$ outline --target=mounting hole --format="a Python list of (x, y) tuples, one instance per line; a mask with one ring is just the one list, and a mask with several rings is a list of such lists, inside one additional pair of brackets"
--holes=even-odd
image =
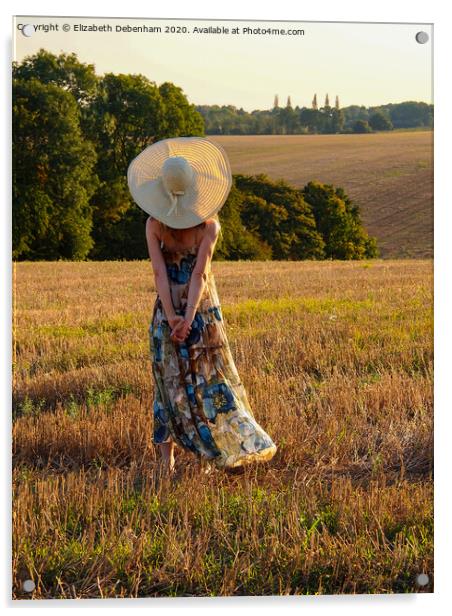
[(429, 582), (429, 576), (423, 572), (416, 577), (416, 581), (417, 585), (422, 586), (426, 586)]
[(424, 31), (421, 31), (416, 33), (415, 38), (418, 43), (423, 44), (427, 43), (429, 39), (429, 35)]
[(33, 591), (35, 588), (35, 584), (33, 580), (29, 579), (28, 579), (23, 582), (23, 590), (28, 593)]

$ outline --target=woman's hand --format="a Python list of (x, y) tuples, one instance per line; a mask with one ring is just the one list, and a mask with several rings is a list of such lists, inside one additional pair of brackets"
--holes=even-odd
[(183, 342), (190, 332), (191, 328), (192, 321), (185, 318), (183, 318), (181, 322), (177, 324), (171, 333), (171, 337), (177, 342)]
[(184, 321), (184, 317), (181, 315), (176, 315), (173, 317), (168, 319), (168, 323), (171, 329), (171, 331), (170, 335), (171, 339), (175, 340), (174, 335), (175, 332), (182, 323)]

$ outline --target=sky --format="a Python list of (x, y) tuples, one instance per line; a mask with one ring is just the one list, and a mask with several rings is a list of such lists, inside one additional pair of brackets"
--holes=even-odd
[[(74, 52), (82, 62), (94, 64), (98, 76), (107, 73), (141, 73), (157, 84), (169, 81), (182, 88), (190, 103), (197, 105), (232, 105), (250, 112), (256, 109), (271, 109), (277, 93), (280, 106), (285, 106), (289, 95), (293, 106), (310, 106), (315, 92), (321, 107), (327, 93), (333, 106), (337, 94), (342, 108), (352, 104), (369, 106), (413, 100), (433, 103), (432, 84), (432, 52), (433, 26), (428, 24), (351, 23), (200, 19), (102, 18), (15, 16), (13, 20), (13, 59), (19, 61), (43, 48), (56, 54)], [(304, 30), (304, 35), (246, 33), (243, 28), (279, 28)], [(143, 26), (160, 30), (149, 32), (117, 32), (117, 26), (122, 28)], [(193, 28), (228, 28), (230, 33), (196, 33)], [(430, 38), (426, 44), (419, 44), (414, 36), (420, 31), (426, 32)], [(103, 27), (105, 31), (84, 31), (81, 27)]]

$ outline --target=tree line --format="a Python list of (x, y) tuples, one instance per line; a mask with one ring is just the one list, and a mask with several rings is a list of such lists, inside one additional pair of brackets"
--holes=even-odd
[(422, 128), (431, 129), (433, 125), (433, 105), (424, 102), (408, 101), (371, 107), (355, 105), (340, 108), (337, 96), (335, 106), (330, 106), (327, 94), (324, 106), (318, 107), (316, 95), (310, 107), (292, 107), (289, 96), (286, 107), (280, 107), (276, 98), (273, 109), (247, 112), (232, 105), (198, 105), (196, 108), (204, 118), (206, 134), (254, 135), (263, 134), (312, 134), (363, 133), (393, 130), (403, 128)]
[[(34, 55), (13, 63), (13, 180), (12, 184), (13, 260), (93, 260), (148, 259), (144, 230), (147, 214), (133, 203), (127, 185), (126, 175), (129, 162), (147, 146), (161, 139), (182, 136), (206, 136), (205, 118), (187, 99), (181, 88), (167, 81), (159, 85), (140, 74), (114, 74), (96, 75), (94, 65), (81, 63), (75, 54), (54, 55), (42, 49)], [(359, 208), (348, 198), (343, 189), (313, 181), (300, 190), (282, 180), (274, 181), (264, 174), (253, 176), (234, 174), (231, 192), (219, 215), (223, 231), (215, 252), (216, 259), (358, 259), (378, 256), (375, 238), (369, 237), (362, 225)]]

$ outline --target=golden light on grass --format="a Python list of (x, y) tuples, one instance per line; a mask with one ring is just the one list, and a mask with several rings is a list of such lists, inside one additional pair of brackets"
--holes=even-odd
[[(233, 477), (217, 471), (203, 477), (190, 453), (176, 449), (176, 462), (182, 474), (174, 484), (162, 482), (156, 470), (158, 457), (152, 445), (152, 380), (147, 331), (155, 295), (150, 262), (68, 263), (19, 263), (15, 265), (15, 355), (13, 393), (14, 498), (13, 539), (14, 596), (24, 598), (23, 581), (34, 580), (33, 598), (183, 596), (351, 593), (432, 592), (433, 578), (433, 360), (432, 261), (377, 261), (365, 262), (213, 262), (215, 274), (232, 351), (256, 417), (279, 447), (271, 463), (247, 468), (244, 475)], [(428, 573), (429, 583), (423, 587), (415, 582), (420, 573)]]

